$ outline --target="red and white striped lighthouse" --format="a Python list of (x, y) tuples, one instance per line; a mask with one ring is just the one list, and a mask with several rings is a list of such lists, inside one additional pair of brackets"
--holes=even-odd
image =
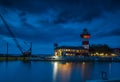
[(89, 51), (89, 42), (90, 34), (87, 29), (84, 29), (82, 34), (81, 35), (82, 41), (82, 45), (84, 49), (88, 49)]

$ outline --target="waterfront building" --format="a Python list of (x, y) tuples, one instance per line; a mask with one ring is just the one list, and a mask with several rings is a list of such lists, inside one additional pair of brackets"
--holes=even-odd
[(55, 46), (54, 51), (54, 55), (57, 56), (85, 56), (89, 54), (89, 42), (90, 34), (87, 29), (84, 29), (81, 35), (80, 35), (82, 39), (82, 46), (58, 46), (58, 44), (54, 44), (54, 48)]
[(88, 49), (84, 49), (83, 47), (79, 47), (69, 46), (59, 46), (61, 47), (56, 47), (55, 50), (55, 56), (78, 56), (87, 55), (85, 54), (89, 52)]
[(120, 56), (120, 48), (116, 48), (112, 49), (113, 52), (119, 56)]

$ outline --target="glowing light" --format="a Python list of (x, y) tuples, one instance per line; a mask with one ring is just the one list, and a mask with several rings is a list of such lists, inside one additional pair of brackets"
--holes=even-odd
[(55, 56), (57, 56), (57, 52), (55, 52)]
[(56, 79), (58, 68), (58, 64), (59, 63), (55, 62), (53, 68), (53, 80), (56, 81)]
[(105, 56), (108, 56), (108, 54), (105, 54)]
[(79, 52), (79, 50), (76, 50), (76, 52)]
[(88, 35), (84, 35), (83, 38), (90, 38), (90, 36)]
[(96, 56), (97, 55), (100, 53), (96, 52)]
[(102, 53), (98, 55), (103, 56), (104, 56), (104, 53)]
[(54, 56), (54, 58), (59, 58), (59, 56)]
[(116, 54), (111, 54), (111, 56), (116, 56)]
[(85, 62), (82, 62), (82, 64), (85, 64)]

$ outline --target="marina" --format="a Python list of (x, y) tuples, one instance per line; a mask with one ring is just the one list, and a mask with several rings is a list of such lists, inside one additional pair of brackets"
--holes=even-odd
[(0, 82), (120, 82), (120, 0), (0, 0)]
[(90, 46), (90, 45), (89, 39), (91, 38), (91, 34), (89, 33), (88, 29), (84, 28), (82, 33), (80, 34), (80, 38), (83, 40), (81, 41), (82, 45), (80, 46), (59, 46), (56, 42), (54, 45), (54, 54), (53, 54), (50, 56), (34, 55), (32, 52), (32, 48), (33, 50), (32, 46), (33, 46), (31, 41), (29, 44), (29, 49), (28, 47), (27, 51), (23, 51), (23, 49), (15, 35), (11, 28), (6, 21), (2, 15), (0, 15), (0, 17), (6, 28), (10, 34), (18, 49), (21, 53), (21, 54), (17, 56), (13, 56), (12, 54), (9, 54), (9, 48), (8, 50), (9, 45), (10, 44), (6, 43), (6, 53), (8, 54), (0, 54), (0, 61), (3, 61), (8, 60), (6, 61), (13, 60), (17, 60), (34, 61), (58, 61), (75, 62), (95, 62), (93, 61), (98, 62), (119, 62), (120, 60), (119, 54), (120, 54), (120, 53), (117, 54), (109, 47), (107, 46), (109, 45), (94, 45)]

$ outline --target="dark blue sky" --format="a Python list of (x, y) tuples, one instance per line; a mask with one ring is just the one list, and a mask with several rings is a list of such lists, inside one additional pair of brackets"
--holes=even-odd
[[(29, 48), (29, 44), (24, 44), (24, 41), (29, 42), (33, 42), (33, 53), (53, 53), (53, 45), (54, 43), (58, 43), (60, 45), (70, 45), (79, 46), (81, 45), (81, 41), (80, 34), (82, 32), (83, 28), (87, 28), (90, 32), (91, 34), (91, 38), (90, 40), (91, 44), (107, 44), (112, 47), (120, 47), (120, 0), (0, 0), (0, 14), (2, 14), (8, 23), (14, 33), (19, 41), (21, 45), (26, 50), (28, 46)], [(13, 53), (14, 51), (18, 51), (14, 53), (18, 53), (20, 52), (16, 49), (14, 42), (13, 42), (9, 33), (5, 27), (1, 20), (0, 21), (0, 46), (2, 47), (0, 51), (5, 53), (5, 42), (9, 42), (10, 46), (10, 52)]]

